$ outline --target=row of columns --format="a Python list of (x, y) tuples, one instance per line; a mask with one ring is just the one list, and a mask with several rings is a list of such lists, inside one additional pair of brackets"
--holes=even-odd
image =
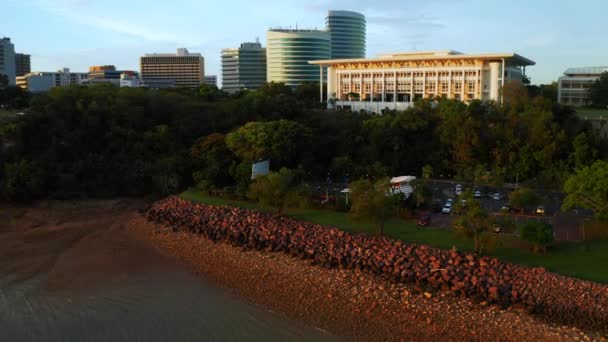
[[(481, 89), (481, 84), (483, 84), (483, 69), (474, 69), (472, 70), (459, 70), (462, 74), (462, 86), (460, 90), (461, 99), (464, 100), (467, 93), (469, 93), (466, 72), (476, 72), (473, 81), (475, 81), (475, 98), (481, 98), (482, 94)], [(364, 89), (365, 82), (363, 80), (363, 72), (338, 73), (337, 90), (337, 97), (340, 98), (342, 94), (342, 75), (348, 74), (349, 86), (350, 92), (353, 92), (353, 75), (358, 75), (360, 101), (363, 94), (367, 93)], [(416, 93), (415, 73), (423, 72), (422, 82), (423, 96), (428, 95), (427, 90), (427, 80), (426, 71), (409, 71), (410, 87), (409, 94), (411, 103)], [(393, 102), (397, 102), (398, 93), (398, 71), (391, 71), (390, 73), (393, 77)], [(382, 102), (386, 102), (386, 88), (387, 82), (386, 78), (387, 72), (382, 70), (382, 89), (381, 94), (382, 98)], [(435, 91), (431, 94), (437, 96), (442, 94), (439, 89), (440, 81), (439, 71), (434, 71)], [(373, 102), (373, 94), (375, 94), (375, 72), (371, 72), (370, 74), (370, 92), (372, 95), (371, 102)], [(453, 75), (452, 70), (448, 70), (448, 95), (451, 96), (452, 92)], [(321, 80), (323, 83), (323, 73), (321, 70)], [(328, 87), (328, 93), (330, 93), (330, 89), (334, 87)], [(328, 75), (332, 74), (328, 70)]]

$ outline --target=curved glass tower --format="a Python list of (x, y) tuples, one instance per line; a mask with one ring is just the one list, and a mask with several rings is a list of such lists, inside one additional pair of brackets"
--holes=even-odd
[(366, 17), (359, 13), (348, 11), (329, 11), (326, 20), (327, 29), (331, 34), (331, 59), (365, 58), (366, 53)]
[(320, 72), (318, 66), (309, 64), (309, 61), (331, 59), (330, 43), (331, 39), (330, 33), (326, 31), (312, 30), (272, 29), (267, 32), (267, 82), (284, 82), (287, 86), (295, 87), (304, 82), (319, 82)]

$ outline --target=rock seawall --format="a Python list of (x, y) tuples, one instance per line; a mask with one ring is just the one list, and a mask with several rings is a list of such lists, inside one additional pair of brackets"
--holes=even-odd
[(560, 323), (576, 325), (584, 328), (604, 331), (608, 331), (608, 286), (561, 276), (536, 268), (529, 268), (500, 262), (496, 259), (455, 251), (447, 251), (426, 246), (407, 244), (387, 238), (351, 234), (335, 229), (282, 217), (237, 208), (219, 207), (192, 203), (176, 197), (172, 197), (156, 203), (149, 210), (147, 216), (150, 221), (169, 226), (178, 231), (187, 231), (199, 234), (214, 242), (224, 242), (247, 249), (281, 252), (300, 258), (311, 260), (317, 265), (329, 268), (358, 269), (398, 283), (414, 284), (419, 291), (450, 291), (460, 296), (505, 307), (520, 307)]

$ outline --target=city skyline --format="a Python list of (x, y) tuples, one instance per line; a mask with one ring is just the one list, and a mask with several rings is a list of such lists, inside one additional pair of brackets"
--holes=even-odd
[(473, 0), (432, 0), (422, 3), (392, 0), (380, 0), (372, 3), (360, 1), (329, 1), (319, 0), (308, 2), (285, 1), (279, 4), (268, 0), (258, 1), (254, 4), (239, 0), (229, 3), (216, 3), (211, 6), (193, 1), (183, 1), (178, 8), (164, 6), (159, 1), (135, 1), (128, 4), (113, 0), (103, 2), (88, 0), (34, 0), (28, 1), (8, 0), (3, 6), (5, 17), (0, 25), (0, 36), (10, 36), (16, 51), (32, 55), (32, 71), (51, 71), (66, 67), (76, 71), (86, 70), (90, 65), (112, 64), (121, 69), (139, 69), (139, 57), (147, 53), (169, 53), (182, 46), (205, 57), (207, 74), (221, 76), (221, 52), (223, 48), (237, 47), (243, 42), (259, 38), (266, 47), (266, 31), (271, 27), (286, 26), (324, 29), (327, 10), (346, 10), (359, 12), (366, 16), (368, 21), (367, 56), (400, 51), (456, 50), (467, 53), (512, 51), (528, 56), (538, 63), (527, 71), (534, 83), (548, 83), (557, 80), (567, 68), (575, 66), (603, 66), (608, 64), (608, 47), (601, 46), (602, 33), (608, 26), (601, 18), (603, 2), (590, 0), (556, 6), (554, 2), (543, 0), (531, 3), (518, 0), (508, 3)]

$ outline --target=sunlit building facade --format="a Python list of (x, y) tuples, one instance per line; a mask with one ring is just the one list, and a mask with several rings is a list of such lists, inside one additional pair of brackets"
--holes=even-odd
[(204, 59), (202, 55), (198, 53), (189, 53), (187, 49), (177, 49), (177, 54), (148, 54), (140, 58), (141, 78), (145, 86), (152, 88), (186, 87), (195, 88), (204, 83)]
[(513, 53), (477, 54), (465, 54), (453, 51), (437, 51), (388, 54), (366, 59), (340, 59), (311, 61), (317, 68), (317, 74), (323, 75), (319, 69), (327, 68), (327, 79), (320, 78), (321, 83), (327, 82), (327, 92), (324, 97), (333, 107), (379, 113), (384, 109), (405, 109), (411, 106), (415, 100), (434, 97), (443, 97), (469, 102), (473, 100), (492, 101), (502, 101), (502, 88), (507, 81), (521, 81), (527, 66), (536, 65), (533, 61)]

